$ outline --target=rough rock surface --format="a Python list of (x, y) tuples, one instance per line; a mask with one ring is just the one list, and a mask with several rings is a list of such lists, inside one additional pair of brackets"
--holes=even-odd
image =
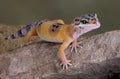
[(70, 66), (68, 70), (62, 70), (59, 65), (60, 63), (59, 59), (57, 55), (58, 47), (59, 49), (60, 44), (49, 43), (43, 42), (39, 42), (35, 44), (31, 44), (31, 45), (16, 49), (8, 53), (1, 54), (0, 57), (0, 79), (111, 79), (114, 75), (116, 78), (120, 78), (120, 30), (116, 30), (118, 31), (114, 31), (108, 32), (90, 37), (88, 38), (78, 40), (81, 41), (82, 48), (80, 48), (78, 49), (78, 53), (72, 52), (70, 52), (70, 48), (67, 48), (65, 51), (67, 58), (68, 59), (72, 60), (72, 66)]

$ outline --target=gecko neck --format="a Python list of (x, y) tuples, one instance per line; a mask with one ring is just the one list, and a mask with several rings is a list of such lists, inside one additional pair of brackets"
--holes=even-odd
[(69, 36), (73, 39), (77, 39), (81, 34), (81, 31), (82, 29), (75, 27), (74, 28), (74, 24), (71, 24), (68, 28), (68, 32)]
[(77, 28), (74, 27), (74, 31), (72, 37), (74, 39), (80, 38), (79, 37), (81, 34), (81, 30), (83, 29)]

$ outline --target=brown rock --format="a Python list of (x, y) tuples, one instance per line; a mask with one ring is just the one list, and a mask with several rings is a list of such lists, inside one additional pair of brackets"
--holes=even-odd
[(72, 60), (72, 64), (74, 64), (67, 70), (62, 70), (59, 65), (61, 63), (60, 62), (57, 55), (58, 49), (60, 45), (61, 44), (57, 44), (51, 43), (41, 42), (20, 48), (14, 50), (8, 53), (2, 54), (0, 56), (0, 79), (109, 79), (113, 76), (116, 76), (116, 74), (119, 78), (120, 68), (120, 30), (115, 31), (108, 32), (94, 36), (81, 40), (83, 48), (79, 49), (77, 54), (74, 52), (70, 52), (70, 48), (68, 48), (65, 50), (67, 58), (68, 59)]

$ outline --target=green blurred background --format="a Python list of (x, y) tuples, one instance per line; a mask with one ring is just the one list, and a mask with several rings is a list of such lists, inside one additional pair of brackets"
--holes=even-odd
[(15, 25), (28, 24), (36, 20), (41, 18), (44, 19), (62, 19), (66, 22), (64, 23), (70, 23), (73, 19), (74, 17), (79, 16), (86, 13), (97, 13), (98, 15), (98, 17), (101, 23), (101, 28), (97, 30), (95, 30), (89, 33), (89, 34), (93, 34), (105, 32), (107, 31), (120, 29), (120, 0), (0, 0), (0, 23), (3, 24)]

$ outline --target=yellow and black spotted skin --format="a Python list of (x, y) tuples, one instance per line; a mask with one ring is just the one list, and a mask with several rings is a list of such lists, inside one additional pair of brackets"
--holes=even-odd
[(37, 26), (37, 33), (40, 37), (42, 39), (46, 41), (53, 42), (62, 42), (70, 38), (69, 34), (68, 34), (67, 30), (70, 26), (71, 25), (63, 24), (65, 23), (61, 20), (51, 20), (53, 21), (49, 21), (45, 22), (39, 26)]

